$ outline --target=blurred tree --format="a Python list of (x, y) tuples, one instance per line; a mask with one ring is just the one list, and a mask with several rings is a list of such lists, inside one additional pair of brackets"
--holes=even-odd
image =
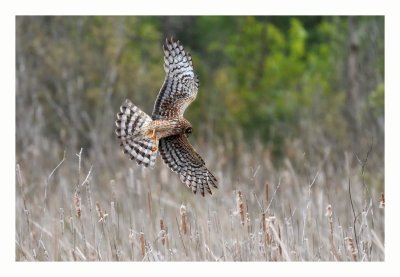
[[(245, 138), (250, 144), (260, 140), (278, 156), (285, 151), (285, 141), (298, 138), (310, 149), (326, 141), (340, 149), (361, 144), (372, 136), (383, 142), (384, 121), (384, 17), (366, 17), (209, 16), (123, 17), (119, 16), (103, 17), (72, 17), (21, 16), (16, 18), (17, 142), (21, 149), (35, 148), (35, 138), (45, 137), (73, 149), (90, 148), (97, 153), (107, 153), (113, 133), (115, 113), (124, 98), (130, 98), (147, 112), (151, 113), (158, 92), (164, 78), (162, 44), (165, 38), (172, 36), (182, 41), (186, 49), (192, 54), (196, 71), (200, 79), (200, 92), (197, 99), (186, 112), (186, 116), (194, 123), (196, 136), (200, 141), (229, 140), (234, 144)], [(383, 154), (383, 143), (379, 147)]]

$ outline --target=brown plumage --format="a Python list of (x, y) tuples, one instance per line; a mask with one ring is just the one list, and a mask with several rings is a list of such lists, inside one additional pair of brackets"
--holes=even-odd
[(117, 136), (120, 140), (120, 144), (126, 154), (140, 165), (153, 166), (158, 152), (169, 167), (180, 176), (181, 181), (187, 185), (195, 193), (199, 190), (203, 197), (205, 190), (212, 195), (210, 184), (217, 189), (217, 180), (206, 167), (202, 158), (194, 149), (187, 138), (192, 131), (191, 123), (183, 117), (184, 111), (196, 97), (198, 91), (199, 81), (193, 70), (192, 60), (190, 54), (186, 52), (180, 42), (167, 39), (163, 47), (164, 53), (164, 68), (166, 76), (155, 103), (153, 113), (151, 117), (142, 111), (129, 100), (125, 100), (118, 113), (116, 123), (117, 127), (116, 132)]

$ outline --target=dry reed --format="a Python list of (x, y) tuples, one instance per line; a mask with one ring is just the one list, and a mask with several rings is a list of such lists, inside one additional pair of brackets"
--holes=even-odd
[[(370, 188), (370, 194), (380, 201), (367, 206), (362, 216), (356, 217), (356, 229), (359, 245), (353, 237), (354, 219), (348, 195), (348, 173), (352, 180), (352, 200), (355, 211), (365, 208), (365, 197), (363, 180), (357, 167), (339, 170), (332, 167), (314, 169), (307, 167), (314, 177), (298, 173), (305, 168), (295, 160), (277, 169), (270, 163), (259, 166), (256, 175), (245, 166), (251, 154), (243, 154), (247, 161), (235, 172), (232, 165), (216, 173), (222, 185), (211, 197), (199, 198), (185, 189), (173, 173), (163, 172), (162, 167), (147, 171), (122, 159), (114, 162), (121, 165), (109, 179), (111, 173), (99, 172), (95, 163), (92, 168), (91, 158), (84, 158), (81, 151), (78, 159), (67, 154), (63, 163), (59, 162), (64, 152), (60, 150), (61, 156), (54, 155), (54, 165), (60, 164), (55, 172), (52, 165), (43, 173), (53, 172), (51, 180), (47, 185), (39, 175), (38, 181), (26, 172), (31, 172), (24, 163), (18, 164), (16, 170), (17, 189), (16, 193), (16, 260), (105, 261), (143, 260), (150, 261), (290, 261), (294, 260), (303, 261), (315, 260), (338, 261), (347, 259), (353, 261), (384, 261), (384, 210), (378, 208), (384, 206), (384, 196), (381, 189)], [(241, 175), (241, 181), (236, 181), (230, 171)], [(219, 161), (210, 162), (210, 167), (219, 168)], [(76, 177), (82, 172), (91, 172), (81, 179)], [(47, 193), (47, 201), (43, 201), (44, 197), (43, 190)], [(254, 160), (261, 161), (261, 156), (255, 156)]]

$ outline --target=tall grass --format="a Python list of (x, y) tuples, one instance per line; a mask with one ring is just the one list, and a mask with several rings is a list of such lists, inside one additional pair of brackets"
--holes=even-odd
[(159, 158), (154, 169), (145, 169), (128, 160), (119, 149), (116, 140), (108, 155), (98, 155), (93, 152), (66, 150), (44, 138), (39, 144), (46, 144), (48, 152), (17, 152), (16, 179), (16, 217), (15, 260), (20, 261), (270, 261), (384, 261), (384, 217), (383, 168), (375, 168), (372, 174), (367, 164), (376, 158), (372, 149), (357, 156), (349, 153), (344, 153), (341, 160), (334, 160), (329, 150), (322, 151), (323, 155), (310, 158), (300, 147), (280, 163), (275, 164), (268, 149), (259, 145), (251, 149), (241, 144), (236, 160), (226, 144), (200, 145), (199, 151), (219, 181), (219, 190), (213, 190), (213, 196), (194, 195)]

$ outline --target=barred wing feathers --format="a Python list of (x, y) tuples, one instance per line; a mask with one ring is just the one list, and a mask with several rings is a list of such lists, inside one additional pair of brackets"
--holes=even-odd
[(176, 135), (174, 136), (167, 137), (160, 140), (159, 149), (160, 154), (165, 163), (170, 167), (170, 169), (180, 175), (181, 181), (187, 185), (195, 194), (199, 189), (202, 196), (204, 196), (204, 190), (211, 194), (210, 184), (217, 189), (217, 180), (206, 167), (204, 162), (200, 155), (195, 151), (185, 135)]
[(152, 115), (152, 119), (162, 119), (183, 116), (184, 111), (188, 106), (196, 97), (198, 91), (199, 81), (193, 70), (192, 59), (189, 53), (186, 52), (180, 42), (167, 39), (163, 49), (165, 54), (164, 61), (164, 68), (166, 75), (164, 82), (157, 97)]

